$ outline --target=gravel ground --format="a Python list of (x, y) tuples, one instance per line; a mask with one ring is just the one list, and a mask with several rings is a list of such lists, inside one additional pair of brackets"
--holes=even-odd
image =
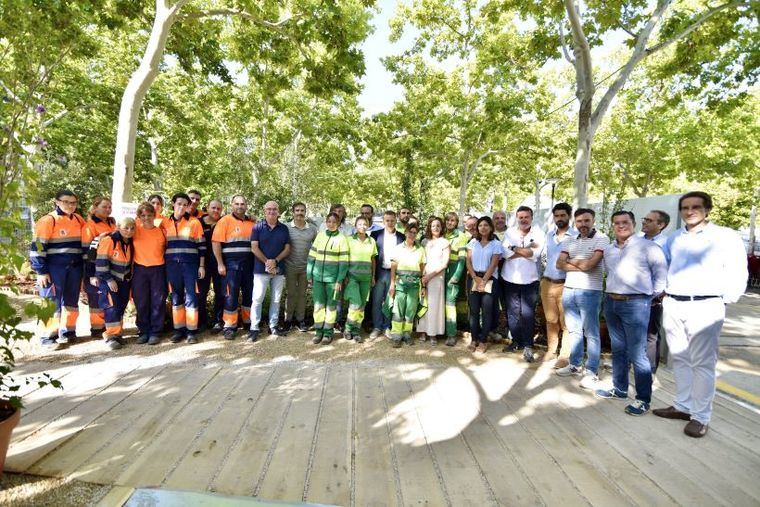
[(0, 505), (6, 506), (30, 506), (41, 507), (45, 506), (56, 507), (94, 505), (110, 490), (110, 486), (87, 483), (74, 480), (42, 477), (23, 474), (5, 473), (0, 479)]

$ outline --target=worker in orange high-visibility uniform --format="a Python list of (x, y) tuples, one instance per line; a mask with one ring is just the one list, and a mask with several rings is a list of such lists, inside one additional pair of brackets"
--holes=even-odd
[[(252, 300), (253, 278), (253, 254), (251, 248), (250, 238), (255, 221), (246, 215), (247, 205), (245, 197), (241, 195), (235, 195), (232, 199), (232, 213), (221, 218), (215, 227), (212, 238), (213, 253), (217, 262), (218, 275), (223, 276), (222, 291), (225, 297), (223, 318), (225, 339), (232, 340), (238, 325), (239, 313), (245, 329), (250, 326), (250, 315)], [(238, 303), (242, 289), (242, 308)]]
[(54, 350), (61, 348), (76, 338), (76, 322), (78, 315), (78, 300), (82, 282), (84, 254), (82, 239), (82, 230), (85, 224), (84, 219), (75, 212), (78, 201), (76, 195), (69, 190), (60, 190), (55, 197), (55, 210), (37, 221), (30, 250), (30, 262), (37, 275), (40, 296), (55, 301), (56, 308), (54, 316), (40, 326), (39, 334), (42, 344)]
[(198, 293), (197, 280), (203, 278), (205, 273), (205, 245), (202, 226), (199, 220), (190, 216), (188, 212), (190, 197), (184, 193), (177, 193), (172, 198), (173, 212), (166, 226), (167, 247), (165, 255), (167, 278), (172, 299), (172, 315), (174, 327), (174, 333), (170, 339), (175, 344), (186, 338), (188, 343), (197, 343), (198, 317)]
[(105, 329), (104, 311), (99, 305), (98, 286), (98, 280), (95, 273), (95, 257), (91, 254), (96, 251), (100, 239), (114, 231), (116, 227), (115, 219), (111, 218), (112, 204), (109, 198), (102, 196), (95, 198), (89, 212), (89, 217), (82, 231), (82, 243), (87, 253), (84, 267), (85, 271), (83, 284), (89, 306), (90, 328), (91, 337), (101, 336)]
[(100, 306), (104, 309), (105, 323), (105, 332), (103, 336), (107, 346), (112, 350), (120, 349), (126, 342), (122, 336), (123, 326), (123, 315), (130, 298), (132, 271), (134, 248), (132, 242), (136, 227), (134, 218), (124, 216), (119, 223), (119, 230), (103, 237), (99, 243), (97, 251), (96, 270), (99, 286)]
[(200, 208), (202, 195), (197, 189), (192, 189), (187, 192), (187, 194), (190, 199), (190, 203), (188, 211), (191, 217), (199, 219), (208, 214), (201, 209)]

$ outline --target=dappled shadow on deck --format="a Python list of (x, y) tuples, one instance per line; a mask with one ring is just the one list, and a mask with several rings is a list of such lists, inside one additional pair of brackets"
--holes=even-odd
[[(343, 505), (397, 505), (631, 504), (758, 505), (760, 488), (754, 476), (760, 462), (760, 424), (757, 416), (724, 400), (716, 403), (716, 415), (707, 438), (695, 441), (682, 434), (682, 423), (648, 416), (637, 418), (624, 415), (622, 402), (599, 400), (577, 386), (577, 379), (559, 379), (548, 365), (529, 365), (493, 350), (485, 356), (472, 356), (460, 350), (420, 348), (400, 361), (385, 341), (363, 347), (316, 347), (305, 342), (297, 354), (265, 354), (266, 341), (255, 346), (261, 353), (229, 354), (230, 349), (244, 344), (210, 340), (195, 349), (129, 347), (117, 355), (77, 354), (76, 347), (51, 362), (44, 358), (22, 365), (22, 374), (44, 370), (61, 377), (66, 391), (30, 389), (22, 420), (15, 432), (6, 467), (14, 471), (136, 487), (161, 487)], [(672, 383), (666, 371), (660, 373), (654, 406), (670, 404)], [(369, 347), (377, 347), (384, 353), (367, 358)]]

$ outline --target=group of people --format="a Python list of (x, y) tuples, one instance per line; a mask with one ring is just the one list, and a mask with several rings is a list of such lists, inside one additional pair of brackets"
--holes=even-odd
[[(627, 414), (642, 415), (649, 411), (653, 375), (659, 362), (659, 338), (664, 325), (678, 390), (673, 407), (653, 411), (661, 417), (690, 420), (685, 433), (696, 437), (706, 434), (714, 394), (717, 341), (724, 315), (724, 303), (735, 302), (744, 291), (747, 274), (743, 246), (736, 233), (708, 222), (712, 199), (702, 191), (684, 194), (678, 203), (684, 226), (668, 237), (662, 233), (671, 217), (656, 209), (642, 218), (642, 233), (635, 234), (635, 216), (628, 210), (612, 214), (613, 241), (595, 228), (595, 211), (559, 203), (552, 208), (553, 227), (546, 233), (533, 224), (533, 209), (521, 205), (515, 212), (515, 224), (508, 228), (506, 212), (467, 218), (461, 231), (457, 213), (427, 217), (424, 227), (408, 208), (384, 211), (381, 226), (373, 223), (374, 208), (367, 203), (353, 222), (347, 221), (346, 207), (335, 203), (320, 228), (307, 221), (306, 205), (297, 201), (291, 207), (293, 221), (281, 223), (278, 202), (266, 202), (262, 220), (249, 216), (246, 197), (234, 195), (228, 215), (222, 202), (213, 198), (202, 211), (200, 191), (173, 194), (170, 215), (163, 216), (163, 197), (155, 194), (138, 206), (136, 217), (113, 221), (110, 200), (102, 196), (93, 202), (86, 221), (75, 212), (79, 203), (73, 192), (64, 189), (55, 195), (55, 210), (37, 221), (30, 256), (42, 296), (55, 300), (57, 313), (41, 327), (41, 343), (57, 349), (74, 340), (80, 288), (87, 294), (92, 335), (102, 334), (111, 350), (123, 347), (122, 317), (131, 296), (137, 311), (138, 344), (159, 344), (168, 293), (171, 297), (172, 342), (197, 343), (200, 329), (215, 329), (232, 341), (239, 328), (248, 329), (247, 340), (256, 342), (261, 332), (262, 306), (269, 291), (269, 331), (281, 337), (294, 327), (306, 333), (306, 295), (310, 286), (313, 301), (314, 343), (331, 344), (338, 326), (347, 340), (363, 341), (362, 326), (368, 309), (372, 340), (385, 334), (394, 348), (412, 344), (415, 329), (420, 341), (456, 345), (458, 296), (464, 289), (469, 309), (470, 352), (486, 353), (490, 337), (500, 334), (513, 338), (503, 350), (534, 362), (535, 309), (540, 296), (546, 322), (547, 350), (541, 359), (553, 361), (559, 377), (581, 376), (580, 384), (602, 398), (628, 399), (628, 372), (632, 364), (637, 398), (624, 408)], [(600, 342), (599, 319), (602, 303), (613, 352), (612, 389), (602, 389), (599, 383)], [(280, 301), (287, 290), (284, 322), (280, 325)], [(213, 285), (214, 301), (210, 314), (205, 303)], [(498, 329), (502, 312), (508, 329)]]

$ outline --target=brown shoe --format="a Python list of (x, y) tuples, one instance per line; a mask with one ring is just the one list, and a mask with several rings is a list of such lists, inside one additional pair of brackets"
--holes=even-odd
[(661, 417), (669, 419), (677, 419), (689, 421), (690, 419), (690, 414), (677, 410), (675, 407), (671, 406), (666, 408), (655, 409), (651, 412), (656, 416)]
[(486, 352), (488, 349), (488, 344), (485, 342), (481, 343), (477, 346), (477, 352), (482, 353), (486, 353)]
[(553, 369), (558, 369), (563, 368), (569, 365), (569, 360), (566, 358), (559, 357), (561, 358), (558, 358), (553, 367)]
[(476, 342), (472, 341), (471, 341), (467, 348), (470, 352), (475, 352), (477, 347), (477, 346)]
[(684, 433), (688, 436), (695, 438), (700, 438), (706, 435), (708, 429), (708, 425), (704, 424), (692, 419), (684, 428)]

